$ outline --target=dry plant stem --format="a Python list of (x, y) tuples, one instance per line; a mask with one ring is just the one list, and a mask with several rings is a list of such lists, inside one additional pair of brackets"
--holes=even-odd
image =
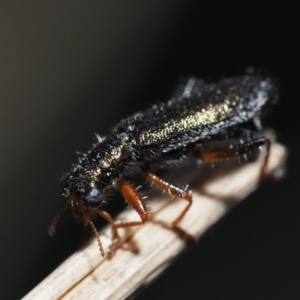
[[(186, 204), (186, 201), (170, 201), (165, 195), (151, 200), (151, 207), (154, 212), (152, 220), (131, 230), (126, 239), (132, 239), (138, 244), (139, 254), (123, 249), (118, 249), (116, 253), (111, 260), (101, 257), (96, 240), (71, 256), (23, 299), (39, 299), (123, 299), (142, 285), (150, 281), (168, 266), (174, 257), (186, 247), (186, 243), (171, 230), (161, 224), (170, 224)], [(180, 224), (181, 228), (196, 238), (200, 237), (209, 227), (217, 221), (228, 211), (229, 207), (225, 200), (220, 200), (206, 195), (217, 195), (221, 199), (234, 199), (238, 201), (244, 198), (255, 189), (259, 180), (263, 158), (254, 163), (247, 164), (225, 175), (207, 182), (203, 188), (206, 196), (193, 192), (193, 205)], [(286, 152), (283, 146), (274, 143), (271, 148), (267, 169), (267, 173), (271, 173), (283, 166)], [(100, 233), (104, 249), (108, 249), (111, 242), (111, 229), (109, 225)], [(121, 214), (117, 219), (136, 220), (138, 215), (130, 210)], [(280, 176), (280, 171), (274, 175)], [(126, 237), (123, 233), (122, 239)]]

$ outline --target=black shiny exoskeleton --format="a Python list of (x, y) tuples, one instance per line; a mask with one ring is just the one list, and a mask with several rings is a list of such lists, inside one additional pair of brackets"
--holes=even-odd
[[(154, 105), (146, 111), (140, 112), (122, 120), (106, 138), (98, 138), (98, 142), (62, 180), (63, 195), (68, 199), (67, 207), (71, 206), (76, 218), (91, 226), (98, 240), (100, 251), (104, 255), (99, 236), (91, 220), (100, 215), (113, 224), (114, 246), (118, 241), (117, 228), (140, 225), (148, 220), (147, 210), (143, 199), (138, 191), (124, 179), (124, 174), (133, 167), (140, 167), (149, 181), (160, 189), (168, 191), (172, 196), (182, 197), (188, 201), (188, 205), (171, 225), (176, 228), (192, 204), (192, 198), (190, 192), (172, 185), (159, 178), (151, 172), (151, 164), (185, 160), (191, 156), (204, 162), (212, 162), (242, 156), (265, 145), (269, 151), (270, 141), (262, 135), (261, 117), (277, 100), (278, 96), (276, 88), (270, 79), (257, 76), (245, 75), (246, 76), (224, 79), (212, 84), (207, 84), (201, 80), (193, 78), (189, 79), (185, 86), (172, 98), (166, 102)], [(127, 200), (141, 217), (141, 221), (114, 222), (110, 215), (103, 209), (103, 201), (107, 200), (110, 192), (115, 188), (119, 189)], [(49, 230), (53, 233), (58, 217), (57, 217)], [(235, 141), (229, 145), (226, 140)]]

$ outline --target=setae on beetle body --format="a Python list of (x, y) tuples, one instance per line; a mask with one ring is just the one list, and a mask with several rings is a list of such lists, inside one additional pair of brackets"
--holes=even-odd
[[(149, 109), (135, 114), (120, 121), (104, 139), (98, 136), (98, 141), (93, 147), (81, 160), (62, 180), (63, 195), (67, 198), (67, 204), (63, 211), (71, 206), (76, 219), (90, 225), (98, 241), (101, 254), (105, 254), (97, 231), (92, 221), (98, 214), (112, 223), (113, 239), (112, 252), (118, 247), (119, 236), (117, 229), (140, 225), (148, 220), (148, 214), (144, 199), (135, 187), (124, 179), (124, 174), (134, 167), (140, 167), (143, 171), (147, 180), (160, 189), (166, 191), (171, 195), (187, 200), (187, 206), (171, 224), (176, 228), (192, 204), (191, 192), (166, 182), (152, 173), (151, 167), (154, 163), (177, 162), (192, 157), (203, 162), (214, 162), (246, 155), (265, 145), (267, 150), (266, 158), (262, 170), (263, 174), (266, 165), (270, 146), (270, 140), (262, 135), (261, 117), (278, 99), (277, 89), (270, 79), (252, 75), (247, 76), (223, 79), (216, 83), (208, 84), (201, 80), (192, 78), (167, 102), (154, 105)], [(126, 221), (114, 222), (111, 216), (104, 210), (103, 204), (108, 198), (113, 189), (119, 189), (131, 206), (136, 210), (140, 217), (141, 221)], [(56, 224), (62, 212), (62, 210), (55, 218), (50, 228), (50, 234), (54, 233)], [(230, 141), (235, 141), (229, 145), (225, 141)]]

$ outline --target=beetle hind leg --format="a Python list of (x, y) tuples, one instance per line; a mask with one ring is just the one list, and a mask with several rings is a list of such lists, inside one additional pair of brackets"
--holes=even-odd
[(260, 148), (258, 147), (264, 146), (266, 147), (266, 151), (263, 163), (261, 167), (260, 173), (260, 177), (264, 177), (267, 173), (267, 166), (269, 158), (271, 145), (271, 139), (264, 137), (259, 137), (252, 139), (248, 140), (241, 144), (233, 144), (232, 147), (226, 149), (222, 149), (214, 151), (201, 153), (202, 152), (195, 152), (195, 156), (205, 163), (210, 163), (219, 162), (236, 158), (252, 153), (256, 150)]

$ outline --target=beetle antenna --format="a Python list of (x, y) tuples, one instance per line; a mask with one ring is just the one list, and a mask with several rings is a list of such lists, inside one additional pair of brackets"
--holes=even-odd
[(52, 238), (55, 234), (56, 227), (61, 217), (69, 207), (69, 202), (67, 202), (66, 206), (63, 208), (56, 214), (51, 223), (48, 230), (48, 233)]
[(100, 252), (103, 257), (105, 256), (105, 254), (102, 243), (101, 242), (99, 234), (94, 224), (89, 217), (85, 215), (84, 217), (86, 222), (89, 224), (92, 229), (93, 232), (98, 243)]

